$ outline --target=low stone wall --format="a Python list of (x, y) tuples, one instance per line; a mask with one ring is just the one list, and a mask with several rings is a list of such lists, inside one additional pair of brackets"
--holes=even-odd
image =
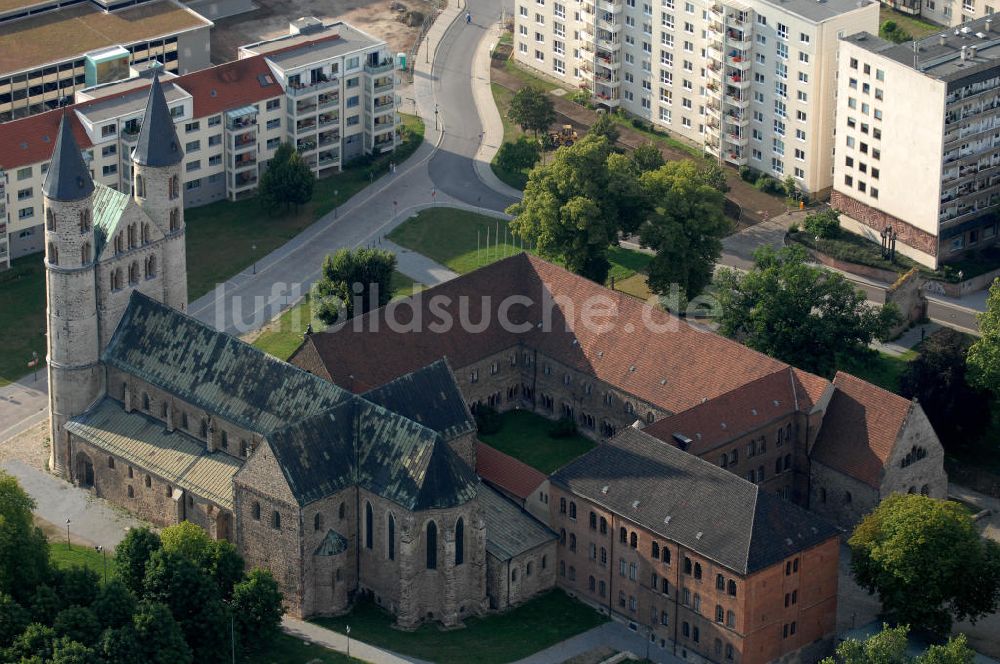
[(819, 251), (812, 249), (808, 250), (814, 260), (828, 267), (860, 276), (866, 278), (890, 284), (894, 283), (899, 277), (898, 273), (893, 271), (840, 260)]
[(964, 281), (955, 283), (936, 280), (927, 280), (924, 287), (927, 292), (948, 297), (959, 298), (965, 295), (983, 290), (988, 289), (996, 279), (1000, 277), (1000, 268), (971, 278)]
[(926, 310), (926, 301), (922, 296), (921, 290), (924, 280), (916, 268), (912, 268), (909, 272), (898, 278), (886, 291), (885, 297), (886, 303), (892, 303), (896, 305), (902, 318), (901, 322), (890, 333), (894, 336), (903, 332), (911, 323), (916, 322), (924, 318)]

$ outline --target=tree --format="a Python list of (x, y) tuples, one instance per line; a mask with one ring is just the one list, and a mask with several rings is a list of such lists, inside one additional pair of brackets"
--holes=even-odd
[(353, 250), (345, 248), (327, 256), (322, 266), (322, 277), (316, 285), (317, 316), (328, 325), (337, 322), (343, 316), (347, 319), (367, 313), (387, 304), (392, 297), (391, 280), (397, 263), (396, 256), (387, 250), (368, 248)]
[(31, 623), (25, 629), (14, 641), (10, 648), (6, 652), (6, 661), (18, 661), (22, 659), (30, 659), (37, 656), (41, 662), (51, 659), (56, 633), (52, 628), (38, 623)]
[(162, 548), (160, 536), (146, 527), (130, 529), (125, 537), (117, 546), (115, 552), (115, 566), (118, 577), (133, 594), (140, 597), (143, 592), (143, 583), (146, 571), (146, 565), (152, 554)]
[(765, 246), (754, 252), (755, 267), (743, 274), (727, 269), (719, 270), (716, 280), (721, 311), (718, 331), (757, 350), (809, 371), (829, 376), (835, 372), (838, 354), (861, 356), (874, 339), (884, 339), (899, 317), (894, 305), (875, 307), (867, 303), (864, 294), (857, 290), (841, 275), (807, 265), (805, 250), (796, 246), (778, 250)]
[(995, 397), (1000, 398), (1000, 277), (994, 281), (989, 291), (986, 310), (977, 316), (981, 337), (973, 343), (968, 352), (967, 359), (970, 382), (983, 389), (991, 391)]
[(265, 641), (276, 634), (284, 611), (281, 594), (277, 583), (269, 571), (254, 568), (248, 575), (246, 579), (235, 586), (233, 592), (231, 609), (234, 613), (239, 630), (240, 642), (248, 646), (261, 641)]
[(950, 638), (945, 644), (932, 646), (925, 652), (915, 658), (910, 658), (907, 653), (909, 625), (891, 627), (884, 623), (882, 631), (862, 641), (855, 639), (847, 639), (838, 645), (834, 656), (822, 660), (820, 664), (971, 664), (975, 654), (968, 646), (965, 634)]
[(98, 595), (100, 578), (96, 571), (80, 566), (74, 566), (67, 569), (60, 570), (54, 574), (58, 595), (63, 606), (80, 606), (89, 607)]
[(299, 153), (295, 153), (283, 170), (282, 197), (283, 202), (296, 208), (309, 202), (312, 198), (315, 185), (315, 175), (312, 169)]
[(618, 215), (612, 197), (608, 196), (608, 172), (607, 163), (611, 150), (606, 138), (589, 134), (573, 145), (558, 150), (550, 164), (532, 169), (522, 201), (508, 208), (507, 212), (515, 217), (509, 226), (517, 236), (534, 244), (542, 257), (563, 262), (568, 269), (599, 283), (604, 283), (610, 264), (607, 258), (608, 246), (616, 236)]
[(640, 172), (656, 171), (666, 163), (660, 150), (656, 145), (650, 142), (646, 142), (633, 150), (630, 156), (632, 161)]
[(522, 136), (513, 142), (504, 142), (498, 151), (496, 157), (496, 162), (499, 167), (510, 172), (521, 172), (534, 166), (540, 158), (541, 150), (538, 141)]
[(640, 184), (646, 200), (651, 202), (649, 213), (638, 231), (642, 245), (657, 251), (648, 268), (648, 286), (652, 292), (663, 295), (669, 293), (674, 284), (678, 285), (688, 299), (695, 297), (711, 282), (715, 262), (721, 253), (721, 239), (731, 226), (723, 213), (723, 194), (704, 180), (702, 174), (691, 160), (669, 162), (657, 170), (641, 175)]
[(54, 619), (56, 614), (64, 607), (60, 597), (51, 586), (44, 584), (37, 587), (28, 604), (31, 612), (32, 621), (44, 624), (50, 624)]
[(917, 398), (946, 448), (952, 451), (959, 447), (967, 446), (978, 441), (990, 422), (990, 400), (988, 394), (967, 384), (966, 354), (970, 344), (963, 335), (949, 329), (943, 329), (926, 339), (917, 358), (910, 362), (900, 378), (900, 393), (907, 398)]
[(71, 639), (66, 636), (54, 642), (52, 659), (50, 660), (51, 664), (103, 664), (99, 659), (95, 651), (91, 648), (77, 641)]
[(809, 214), (803, 219), (803, 226), (804, 230), (815, 237), (824, 238), (832, 238), (837, 236), (840, 231), (840, 226), (839, 213), (835, 210), (831, 208), (827, 208), (821, 211)]
[(139, 642), (135, 628), (131, 622), (119, 628), (106, 629), (102, 634), (96, 650), (106, 664), (144, 664), (145, 660), (142, 653), (143, 647)]
[(233, 544), (224, 540), (216, 540), (212, 542), (213, 547), (210, 571), (212, 577), (215, 581), (221, 598), (226, 601), (230, 598), (236, 585), (244, 579), (245, 573), (245, 561), (239, 554)]
[(31, 597), (36, 587), (47, 580), (50, 574), (48, 544), (43, 532), (34, 525), (32, 513), (35, 503), (21, 488), (15, 478), (0, 470), (0, 593), (9, 593), (15, 600), (22, 601)]
[(102, 630), (99, 620), (91, 609), (80, 606), (70, 606), (59, 613), (53, 623), (53, 627), (57, 634), (89, 646), (97, 642)]
[(870, 593), (878, 593), (885, 612), (897, 621), (941, 634), (948, 633), (953, 618), (974, 620), (996, 610), (1000, 602), (1000, 544), (979, 537), (970, 517), (958, 504), (914, 494), (893, 494), (887, 498), (857, 526), (849, 541), (852, 554), (852, 570), (857, 582)]
[(279, 208), (291, 206), (297, 207), (311, 200), (315, 182), (315, 176), (310, 167), (296, 151), (292, 143), (281, 143), (258, 182), (258, 202), (267, 210), (273, 212)]
[(137, 606), (136, 599), (120, 579), (112, 579), (102, 587), (91, 608), (98, 617), (103, 628), (119, 628), (130, 623)]
[(0, 651), (11, 644), (15, 637), (22, 633), (31, 620), (30, 613), (13, 599), (9, 594), (3, 593), (0, 597)]
[(598, 137), (603, 137), (613, 149), (616, 144), (620, 136), (620, 132), (616, 124), (609, 113), (599, 113), (596, 120), (589, 129), (588, 135)]
[(179, 524), (165, 528), (161, 534), (163, 551), (182, 556), (215, 580), (220, 597), (227, 599), (232, 592), (233, 586), (244, 577), (244, 561), (232, 544), (224, 540), (212, 540), (204, 529), (188, 521), (184, 521)]
[(895, 21), (887, 20), (880, 25), (879, 36), (894, 43), (902, 43), (912, 40), (912, 36), (898, 25)]
[(181, 628), (165, 604), (154, 602), (143, 602), (139, 607), (133, 618), (136, 640), (140, 647), (141, 661), (151, 664), (189, 664), (194, 660), (191, 650), (185, 641)]
[(523, 131), (532, 131), (537, 140), (539, 133), (547, 130), (556, 120), (556, 116), (553, 103), (544, 92), (531, 86), (524, 86), (512, 96), (507, 114), (510, 120), (518, 124)]
[(717, 161), (706, 161), (700, 169), (703, 181), (710, 186), (725, 194), (730, 190), (724, 169)]

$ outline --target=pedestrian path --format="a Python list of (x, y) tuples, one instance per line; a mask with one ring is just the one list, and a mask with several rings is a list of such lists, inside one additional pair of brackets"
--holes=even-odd
[(672, 645), (661, 649), (658, 642), (649, 641), (645, 628), (633, 631), (623, 624), (616, 621), (610, 621), (515, 662), (512, 664), (558, 664), (592, 651), (610, 647), (622, 652), (629, 652), (637, 658), (664, 664), (685, 664), (685, 660), (673, 654)]
[(331, 650), (349, 655), (354, 658), (374, 664), (431, 664), (421, 660), (401, 655), (352, 639), (345, 635), (309, 622), (287, 616), (282, 619), (282, 628), (287, 634), (325, 647)]
[(42, 365), (35, 374), (30, 374), (15, 382), (0, 388), (0, 442), (5, 441), (41, 421), (47, 416), (48, 402), (48, 379), (46, 367)]
[(943, 329), (941, 325), (932, 322), (915, 326), (907, 330), (898, 338), (894, 340), (886, 342), (876, 342), (872, 344), (872, 347), (879, 351), (888, 355), (899, 357), (909, 354), (912, 350), (929, 336), (938, 330)]

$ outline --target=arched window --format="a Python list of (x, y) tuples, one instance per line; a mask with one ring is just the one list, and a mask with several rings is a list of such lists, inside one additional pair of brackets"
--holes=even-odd
[(136, 197), (144, 198), (146, 196), (144, 179), (140, 174), (136, 174), (135, 178), (134, 189), (134, 193)]
[(461, 517), (456, 521), (455, 532), (455, 565), (457, 566), (464, 563), (464, 521)]
[(791, 454), (786, 454), (784, 458), (784, 470), (790, 470), (792, 466), (792, 458)]
[(526, 576), (531, 576), (533, 572), (533, 564), (530, 560), (526, 566)]
[(852, 496), (850, 492), (846, 491), (844, 495), (843, 500), (844, 504), (850, 504), (852, 501)]
[(543, 555), (541, 558), (541, 567), (543, 570), (547, 568), (547, 555)]
[(342, 520), (345, 518), (345, 513), (346, 509), (345, 504), (344, 502), (341, 502), (338, 509), (338, 518)]
[(588, 579), (588, 588), (590, 592), (595, 592), (596, 590), (596, 581), (595, 577), (591, 575)]
[(323, 527), (323, 519), (321, 513), (317, 512), (314, 516), (314, 531), (320, 531)]
[(559, 561), (559, 575), (561, 576), (565, 576), (566, 574), (566, 569), (565, 562), (563, 561)]
[(145, 266), (145, 278), (148, 279), (153, 278), (156, 274), (156, 256), (151, 256), (146, 259)]
[(170, 200), (176, 199), (179, 195), (179, 180), (178, 176), (174, 175), (169, 178), (168, 184), (169, 192), (169, 196)]
[(576, 519), (577, 515), (577, 507), (574, 501), (570, 501), (569, 506), (569, 519)]
[(139, 279), (139, 269), (137, 261), (133, 261), (130, 265), (128, 271), (128, 280), (130, 285), (133, 285), (137, 283)]
[(169, 214), (169, 228), (170, 232), (174, 232), (179, 230), (180, 224), (180, 212), (179, 208), (172, 208)]
[(606, 593), (606, 584), (604, 580), (599, 581), (599, 596), (604, 597)]
[(717, 574), (716, 583), (716, 589), (721, 591), (725, 589), (725, 580), (722, 574)]
[(167, 498), (172, 497), (173, 493), (173, 490), (171, 486), (167, 485), (165, 489), (165, 494)]
[(517, 568), (513, 568), (511, 571), (511, 582), (517, 582), (518, 576), (518, 572)]
[(127, 494), (128, 498), (134, 498), (134, 490), (133, 488), (130, 484), (127, 488)]
[(209, 430), (208, 424), (207, 420), (203, 418), (200, 422), (199, 427), (199, 433), (201, 438), (207, 438)]
[(81, 264), (85, 265), (91, 262), (91, 244), (88, 242), (84, 242), (81, 246)]
[(563, 527), (560, 530), (559, 540), (560, 544), (561, 544), (565, 545), (566, 541), (566, 531)]
[(373, 508), (370, 502), (366, 501), (365, 508), (365, 547), (370, 550), (373, 549)]
[(929, 485), (926, 484), (921, 487), (920, 492), (921, 496), (929, 496)]
[(46, 208), (46, 226), (48, 231), (56, 231), (56, 225), (54, 211), (50, 208)]
[(608, 523), (606, 517), (600, 517), (600, 522), (599, 529), (601, 534), (607, 534), (608, 528)]
[(148, 412), (150, 409), (150, 399), (148, 393), (144, 392), (142, 394), (142, 402), (141, 400), (143, 410)]
[(91, 213), (90, 209), (85, 209), (80, 212), (79, 219), (79, 228), (81, 233), (89, 231), (91, 227)]
[(426, 528), (426, 569), (437, 569), (437, 527), (435, 521), (429, 521)]
[(630, 535), (630, 547), (634, 549), (637, 548), (637, 547), (638, 542), (637, 533), (633, 531)]
[(651, 411), (647, 413), (646, 418), (647, 423), (650, 424), (654, 423), (655, 417), (654, 413)]
[(575, 534), (571, 533), (569, 536), (569, 547), (570, 551), (576, 551), (577, 545), (577, 539)]
[(128, 248), (131, 249), (137, 246), (138, 243), (137, 238), (137, 227), (135, 223), (128, 225), (127, 232)]
[(591, 529), (597, 529), (597, 517), (596, 512), (590, 511), (589, 516), (589, 524)]
[(561, 514), (566, 514), (567, 512), (567, 502), (565, 498), (561, 496), (560, 501), (560, 508), (559, 510)]
[(272, 512), (271, 526), (275, 529), (280, 529), (281, 525), (281, 520), (280, 513), (276, 510)]
[(625, 527), (620, 527), (619, 534), (619, 541), (623, 544), (627, 543), (627, 531)]
[(124, 249), (124, 239), (122, 234), (120, 233), (115, 235), (114, 241), (115, 253), (118, 254), (123, 253)]
[(659, 559), (660, 549), (659, 544), (655, 541), (651, 543), (651, 556), (655, 559)]
[(737, 593), (737, 588), (735, 580), (729, 580), (727, 587), (727, 593), (731, 596), (736, 597)]
[(725, 468), (728, 466), (728, 455), (725, 453), (723, 453), (720, 458), (720, 462), (719, 463), (720, 467)]
[[(717, 604), (715, 612), (715, 621), (719, 623), (723, 623), (725, 618), (725, 611), (722, 606)], [(718, 645), (717, 648), (720, 648), (721, 644)]]
[(781, 473), (782, 469), (782, 459), (783, 458), (779, 457), (775, 459), (775, 474), (777, 474)]
[(115, 462), (113, 457), (109, 455), (108, 460), (108, 468), (110, 469), (114, 469), (115, 467)]
[(387, 544), (388, 560), (395, 560), (395, 520), (393, 515), (389, 512), (387, 520)]
[(245, 439), (241, 439), (240, 444), (240, 457), (247, 457), (249, 453), (249, 444)]
[(702, 579), (702, 567), (697, 561), (694, 565), (694, 579)]
[(48, 245), (48, 262), (52, 265), (58, 265), (58, 251), (55, 244), (50, 242)]
[(151, 487), (151, 476), (147, 474), (144, 479), (144, 483), (147, 488)]
[(669, 565), (671, 564), (671, 553), (669, 549), (665, 545), (662, 550), (662, 560), (664, 564)]

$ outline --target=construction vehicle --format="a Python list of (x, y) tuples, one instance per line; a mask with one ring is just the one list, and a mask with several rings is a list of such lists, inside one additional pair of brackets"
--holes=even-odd
[(570, 124), (564, 124), (558, 132), (554, 131), (549, 133), (549, 138), (553, 148), (557, 148), (561, 146), (571, 146), (577, 141), (579, 137), (577, 133)]

